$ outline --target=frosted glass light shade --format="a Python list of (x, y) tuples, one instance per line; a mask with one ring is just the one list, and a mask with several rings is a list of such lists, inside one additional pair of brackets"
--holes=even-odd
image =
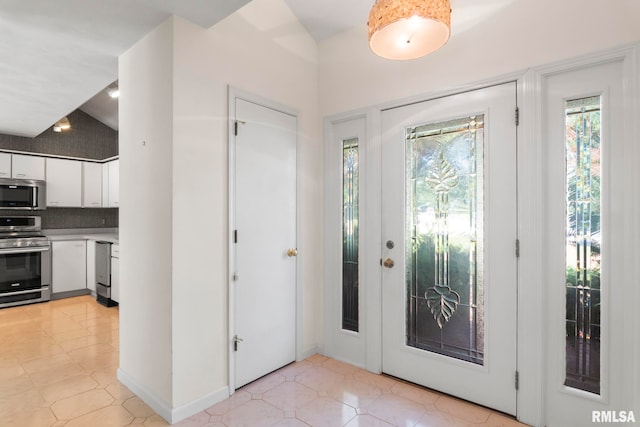
[(450, 0), (377, 0), (370, 12), (368, 24), (369, 32), (369, 44), (374, 53), (384, 58), (404, 60), (418, 58), (439, 49), (448, 41), (450, 34)]

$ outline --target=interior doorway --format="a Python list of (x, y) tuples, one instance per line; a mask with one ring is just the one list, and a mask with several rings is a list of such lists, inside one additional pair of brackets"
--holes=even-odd
[(230, 381), (232, 390), (250, 382), (295, 360), (296, 356), (296, 327), (297, 287), (296, 283), (297, 251), (297, 169), (296, 165), (297, 119), (295, 115), (270, 106), (266, 102), (234, 95), (230, 102), (231, 133), (230, 138), (230, 295)]

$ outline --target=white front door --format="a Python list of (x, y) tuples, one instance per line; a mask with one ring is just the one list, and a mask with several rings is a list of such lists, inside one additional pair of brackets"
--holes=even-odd
[(234, 172), (232, 193), (232, 261), (231, 269), (233, 301), (235, 313), (234, 326), (230, 332), (235, 362), (235, 388), (242, 386), (295, 360), (296, 314), (296, 132), (296, 117), (240, 98), (235, 98), (235, 126), (237, 131), (231, 147), (233, 163), (231, 167)]
[(516, 83), (509, 83), (382, 111), (382, 236), (383, 372), (511, 414), (516, 414), (516, 297), (517, 293), (516, 242)]

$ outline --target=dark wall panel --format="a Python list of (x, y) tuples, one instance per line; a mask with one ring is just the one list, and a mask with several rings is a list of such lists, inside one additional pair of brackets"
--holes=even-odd
[(30, 152), (34, 153), (102, 160), (118, 155), (118, 132), (114, 130), (80, 110), (76, 110), (67, 116), (72, 128), (61, 132), (53, 132), (52, 126), (34, 138), (30, 138), (10, 135), (0, 134), (0, 149)]

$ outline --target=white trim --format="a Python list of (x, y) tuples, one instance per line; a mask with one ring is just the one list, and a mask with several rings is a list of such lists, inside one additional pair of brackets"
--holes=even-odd
[(541, 78), (535, 73), (529, 70), (518, 84), (518, 102), (520, 110), (520, 124), (518, 128), (518, 237), (520, 241), (521, 256), (518, 262), (518, 337), (517, 368), (519, 373), (520, 385), (517, 395), (517, 409), (518, 419), (525, 423), (536, 426), (542, 425), (544, 401), (543, 396), (543, 374), (545, 370), (544, 347), (544, 339), (540, 321), (543, 317), (543, 288), (540, 284), (540, 266), (543, 261), (543, 248), (541, 238), (544, 228), (542, 211), (543, 201), (543, 178), (541, 170), (542, 160), (541, 109), (540, 97), (541, 89)]
[[(627, 201), (626, 208), (631, 214), (625, 226), (631, 231), (627, 235), (624, 244), (630, 256), (630, 260), (640, 260), (640, 248), (638, 244), (640, 233), (640, 224), (637, 220), (640, 216), (640, 169), (636, 167), (640, 162), (640, 127), (637, 120), (640, 113), (640, 54), (636, 45), (627, 55), (627, 60), (624, 67), (624, 85), (629, 95), (625, 100), (625, 122), (626, 126), (625, 133), (630, 139), (629, 150), (626, 160), (627, 171), (631, 171), (627, 178), (635, 191)], [(629, 373), (632, 379), (631, 384), (636, 384), (625, 393), (628, 399), (628, 406), (634, 409), (637, 418), (640, 413), (640, 364), (636, 361), (640, 360), (640, 341), (636, 332), (640, 330), (640, 310), (629, 308), (640, 300), (640, 287), (633, 286), (635, 292), (627, 301), (629, 305), (626, 311), (629, 317), (629, 330), (636, 331), (635, 348), (633, 352), (626, 354), (625, 363), (631, 362), (632, 369), (636, 372)], [(637, 280), (638, 266), (631, 264), (625, 271), (625, 281), (630, 284)], [(635, 403), (635, 408), (631, 407)]]
[[(236, 264), (235, 250), (233, 241), (235, 209), (235, 148), (235, 112), (236, 100), (240, 99), (293, 116), (296, 120), (296, 173), (299, 178), (300, 164), (299, 146), (300, 142), (298, 125), (299, 117), (299, 111), (284, 105), (244, 91), (230, 85), (228, 86), (227, 137), (228, 161), (227, 165), (228, 181), (228, 215), (227, 219), (228, 229), (228, 269), (227, 273), (228, 293), (228, 380), (229, 396), (235, 392), (235, 360), (233, 346), (233, 338), (235, 331), (235, 296), (233, 276)], [(302, 262), (304, 258), (304, 250), (299, 250), (296, 265), (296, 296), (295, 355), (297, 361), (303, 360), (306, 353), (303, 349), (303, 313)], [(297, 248), (303, 248), (304, 241), (301, 237), (301, 208), (300, 210), (301, 189), (296, 178), (296, 230)]]
[(228, 260), (229, 262), (227, 274), (228, 302), (228, 333), (227, 340), (228, 352), (227, 356), (228, 360), (228, 383), (230, 394), (233, 394), (235, 390), (235, 362), (233, 346), (233, 337), (235, 330), (235, 290), (232, 277), (236, 269), (236, 263), (234, 245), (233, 241), (234, 229), (233, 219), (235, 214), (234, 205), (232, 202), (235, 191), (235, 151), (235, 108), (236, 94), (234, 88), (228, 86), (228, 124), (227, 128), (228, 150), (228, 161), (227, 165), (228, 177), (228, 214), (227, 218), (228, 232)]
[(117, 370), (117, 379), (130, 390), (141, 399), (159, 415), (164, 419), (170, 422), (172, 414), (172, 408), (170, 403), (166, 402), (144, 386), (137, 383), (135, 379), (119, 367)]
[(188, 403), (172, 409), (170, 423), (175, 424), (209, 408), (214, 405), (230, 397), (229, 388), (225, 386), (198, 399)]
[(367, 212), (367, 227), (365, 234), (368, 245), (369, 256), (365, 261), (365, 279), (369, 286), (366, 298), (367, 324), (366, 349), (366, 369), (377, 374), (382, 372), (382, 270), (380, 264), (382, 257), (382, 176), (381, 110), (377, 108), (369, 108), (367, 112), (367, 158), (370, 164), (367, 170), (366, 179), (368, 184), (367, 201), (365, 208)]
[(108, 158), (102, 159), (95, 159), (76, 157), (44, 153), (36, 152), (24, 151), (5, 149), (0, 149), (0, 153), (15, 154), (47, 158), (52, 158), (72, 160), (95, 163), (103, 164), (113, 160), (119, 159), (119, 154)]
[(161, 399), (151, 392), (145, 387), (140, 385), (122, 369), (118, 368), (117, 373), (118, 380), (135, 394), (155, 411), (159, 415), (165, 420), (171, 424), (177, 423), (214, 405), (228, 398), (229, 396), (229, 388), (225, 386), (198, 399), (176, 408), (172, 408), (169, 404)]
[(302, 351), (297, 358), (297, 361), (300, 361), (312, 356), (316, 354), (323, 354), (323, 351), (322, 347), (318, 346), (313, 346), (303, 351)]

